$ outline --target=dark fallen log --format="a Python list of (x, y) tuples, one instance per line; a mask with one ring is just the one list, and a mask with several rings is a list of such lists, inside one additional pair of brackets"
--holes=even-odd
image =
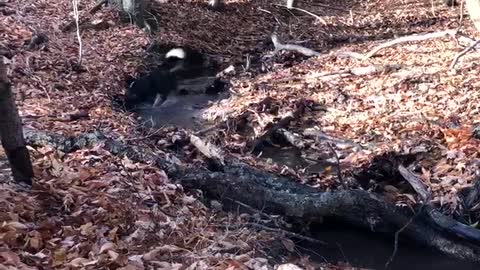
[[(226, 160), (221, 172), (215, 172), (197, 167), (193, 168), (183, 167), (173, 162), (166, 156), (155, 153), (146, 147), (130, 146), (105, 136), (99, 133), (90, 133), (75, 137), (67, 137), (56, 135), (49, 135), (41, 132), (27, 131), (25, 137), (28, 143), (34, 146), (49, 144), (64, 152), (71, 152), (84, 147), (89, 147), (95, 144), (101, 143), (107, 151), (120, 156), (126, 156), (135, 161), (152, 163), (161, 168), (171, 177), (177, 180), (187, 189), (200, 189), (209, 197), (222, 201), (226, 205), (236, 201), (269, 214), (279, 214), (307, 224), (313, 222), (318, 222), (326, 218), (334, 218), (339, 221), (375, 232), (393, 235), (407, 224), (401, 233), (401, 237), (405, 237), (423, 246), (433, 248), (453, 257), (475, 262), (480, 262), (480, 245), (477, 239), (480, 231), (462, 224), (430, 207), (421, 207), (425, 211), (416, 214), (409, 210), (399, 208), (392, 204), (385, 201), (381, 196), (362, 190), (347, 190), (323, 192), (296, 182), (292, 179), (275, 175), (261, 171), (253, 167), (231, 160)], [(467, 230), (461, 235), (456, 235), (463, 230)], [(440, 220), (443, 226), (438, 226)]]
[(80, 149), (90, 147), (97, 144), (104, 144), (104, 149), (115, 155), (125, 156), (134, 161), (146, 163), (152, 163), (156, 166), (166, 171), (171, 177), (176, 176), (179, 172), (179, 165), (169, 159), (169, 155), (161, 155), (152, 151), (140, 147), (127, 145), (116, 140), (107, 137), (101, 133), (97, 132), (87, 133), (81, 135), (77, 137), (69, 136), (65, 136), (53, 134), (49, 134), (44, 132), (31, 130), (25, 130), (24, 134), (27, 144), (35, 147), (49, 145), (60, 151), (66, 153), (70, 153)]
[[(425, 206), (426, 212), (435, 225), (448, 232), (466, 240), (472, 241), (476, 244), (480, 244), (480, 235), (479, 230), (476, 229), (456, 221), (452, 219), (447, 218), (437, 210), (431, 206), (429, 202), (432, 195), (420, 178), (413, 173), (409, 170), (401, 165), (398, 165), (398, 171), (403, 177), (421, 197)], [(476, 187), (479, 184), (475, 184)]]
[[(323, 192), (295, 182), (290, 179), (273, 175), (242, 164), (230, 164), (224, 167), (224, 172), (211, 172), (203, 173), (193, 170), (188, 174), (182, 177), (181, 182), (185, 188), (201, 189), (207, 196), (215, 198), (227, 203), (232, 199), (239, 201), (257, 209), (261, 209), (267, 213), (283, 215), (300, 220), (306, 223), (314, 222), (329, 217), (372, 231), (392, 235), (411, 220), (411, 224), (403, 230), (402, 235), (424, 246), (433, 248), (453, 257), (471, 261), (480, 262), (480, 246), (468, 241), (463, 241), (455, 235), (435, 225), (428, 214), (420, 213), (413, 218), (414, 213), (400, 209), (385, 201), (381, 196), (361, 190), (354, 190)], [(458, 222), (434, 210), (436, 216), (451, 224), (445, 227), (458, 226)], [(475, 230), (477, 236), (479, 231)]]

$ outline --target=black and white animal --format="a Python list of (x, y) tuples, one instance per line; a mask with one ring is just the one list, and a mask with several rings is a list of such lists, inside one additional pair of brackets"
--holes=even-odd
[(178, 80), (195, 77), (205, 70), (205, 57), (200, 53), (187, 48), (174, 48), (167, 52), (165, 56), (165, 64), (157, 68), (147, 75), (136, 79), (130, 79), (127, 83), (129, 84), (126, 94), (125, 104), (128, 109), (134, 108), (137, 104), (152, 103), (154, 108), (164, 103), (168, 96), (177, 92), (178, 88)]
[(146, 103), (153, 104), (154, 107), (161, 105), (166, 100), (169, 95), (177, 90), (177, 78), (170, 72), (157, 68), (148, 75), (139, 78), (135, 80), (130, 81), (126, 94), (125, 104), (128, 109), (133, 108), (137, 105)]
[(170, 72), (175, 73), (178, 78), (184, 79), (188, 79), (196, 77), (201, 76), (207, 65), (207, 61), (204, 55), (201, 53), (192, 49), (186, 47), (184, 48), (174, 48), (167, 52), (165, 56), (165, 63)]

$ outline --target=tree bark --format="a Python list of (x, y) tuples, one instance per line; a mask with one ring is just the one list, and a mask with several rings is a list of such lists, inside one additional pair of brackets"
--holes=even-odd
[(145, 25), (144, 15), (145, 11), (145, 0), (109, 0), (108, 3), (113, 5), (119, 8), (130, 15), (131, 15), (135, 22), (139, 27), (144, 27)]
[(32, 184), (32, 179), (34, 175), (29, 153), (25, 143), (23, 135), (21, 120), (12, 95), (11, 86), (8, 80), (6, 72), (6, 67), (3, 61), (3, 57), (0, 57), (0, 136), (2, 145), (5, 151), (11, 167), (13, 177), (16, 182), (24, 182), (28, 184)]
[(465, 0), (466, 6), (466, 8), (473, 23), (478, 32), (479, 30), (480, 32), (480, 0)]
[(433, 248), (453, 257), (470, 261), (480, 262), (480, 231), (474, 228), (460, 223), (446, 216), (429, 206), (422, 207), (416, 215), (409, 209), (399, 208), (387, 202), (379, 195), (362, 190), (344, 190), (325, 192), (306, 186), (291, 179), (267, 173), (235, 160), (227, 160), (221, 170), (211, 171), (201, 166), (191, 167), (175, 163), (174, 158), (156, 153), (148, 148), (128, 145), (105, 136), (100, 133), (89, 133), (74, 137), (47, 134), (39, 131), (27, 130), (25, 135), (30, 145), (37, 146), (48, 144), (61, 151), (68, 153), (100, 143), (104, 149), (115, 155), (126, 156), (131, 160), (153, 164), (165, 171), (170, 178), (177, 180), (187, 189), (201, 189), (207, 197), (221, 200), (225, 206), (238, 211), (238, 202), (266, 213), (280, 215), (296, 220), (300, 224), (307, 224), (321, 221), (325, 218), (332, 218), (351, 225), (392, 236), (407, 224), (400, 236), (410, 239), (421, 245)]

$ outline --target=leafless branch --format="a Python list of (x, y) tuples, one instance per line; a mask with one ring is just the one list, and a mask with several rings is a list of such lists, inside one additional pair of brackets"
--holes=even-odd
[(376, 47), (366, 54), (365, 53), (364, 59), (367, 59), (373, 56), (381, 50), (398, 44), (409, 42), (417, 41), (421, 41), (448, 36), (454, 37), (458, 31), (450, 29), (448, 30), (424, 34), (418, 34), (400, 37), (390, 41), (383, 43)]
[(82, 41), (80, 31), (79, 19), (78, 0), (72, 0), (73, 11), (73, 15), (75, 20), (76, 27), (76, 31), (77, 39), (79, 44), (78, 53), (78, 63), (77, 61), (78, 66), (81, 66), (82, 62), (83, 54)]
[(341, 170), (340, 161), (339, 157), (335, 150), (331, 144), (332, 143), (326, 143), (333, 154), (335, 158), (335, 162), (337, 173), (337, 177), (343, 188), (346, 190), (349, 188), (343, 178)]
[(479, 40), (477, 40), (469, 46), (465, 48), (465, 49), (458, 53), (457, 54), (452, 61), (452, 62), (449, 67), (450, 70), (454, 69), (455, 66), (460, 58), (466, 54), (470, 51), (474, 49), (480, 42), (480, 38)]
[(283, 50), (291, 51), (295, 51), (309, 57), (314, 56), (319, 56), (322, 54), (313, 50), (299, 45), (291, 44), (282, 44), (276, 34), (272, 34), (271, 38), (275, 48), (275, 52), (277, 52)]

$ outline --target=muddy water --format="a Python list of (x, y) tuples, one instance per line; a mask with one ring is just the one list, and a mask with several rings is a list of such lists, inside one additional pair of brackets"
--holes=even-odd
[[(336, 224), (329, 225), (315, 228), (313, 234), (315, 238), (320, 239), (328, 243), (328, 247), (308, 244), (303, 246), (307, 250), (302, 250), (311, 255), (311, 259), (318, 262), (341, 263), (348, 263), (353, 266), (370, 269), (385, 269), (385, 264), (389, 259), (393, 251), (393, 247), (394, 239), (383, 237), (380, 235)], [(424, 270), (428, 269), (443, 270), (469, 270), (480, 269), (480, 264), (473, 263), (456, 260), (434, 251), (427, 248), (417, 246), (410, 242), (406, 241), (399, 243), (397, 253), (387, 269), (394, 270)]]

